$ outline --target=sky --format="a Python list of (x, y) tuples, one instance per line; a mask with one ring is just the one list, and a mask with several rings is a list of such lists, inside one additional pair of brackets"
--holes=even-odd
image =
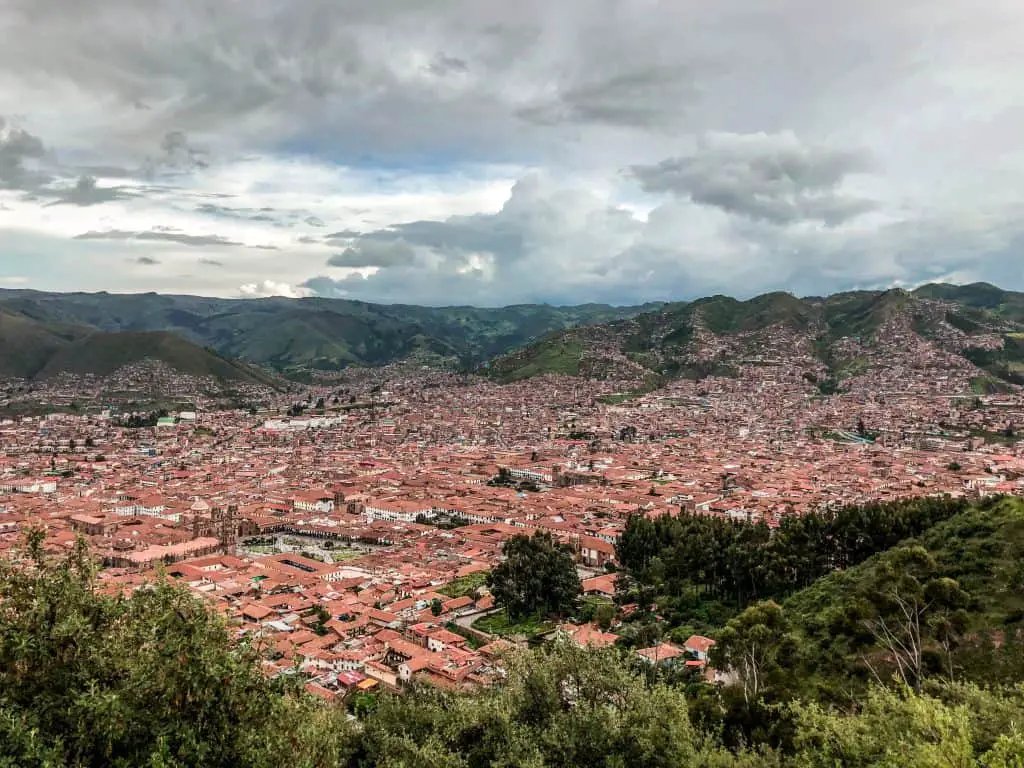
[(1024, 291), (1024, 4), (1017, 0), (561, 0), (102, 0), (0, 0), (0, 289), (183, 293), (224, 297), (317, 296), (432, 305), (605, 302), (619, 304), (688, 299), (719, 293), (747, 297), (775, 289), (812, 296), (853, 289), (983, 280)]

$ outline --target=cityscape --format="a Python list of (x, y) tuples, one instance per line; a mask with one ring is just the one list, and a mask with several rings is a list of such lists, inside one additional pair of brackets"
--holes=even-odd
[(1024, 768), (1024, 17), (1023, 0), (723, 0), (431, 0), (0, 0), (0, 768)]

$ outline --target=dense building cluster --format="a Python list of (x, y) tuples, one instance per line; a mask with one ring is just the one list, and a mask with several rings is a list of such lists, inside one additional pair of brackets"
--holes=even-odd
[[(484, 576), (502, 559), (502, 544), (516, 534), (545, 531), (572, 548), (586, 594), (606, 599), (615, 596), (615, 545), (630, 515), (658, 516), (691, 513), (768, 523), (828, 506), (927, 495), (1024, 494), (1024, 452), (1017, 446), (1016, 424), (1024, 424), (1024, 400), (1019, 393), (976, 395), (968, 374), (942, 360), (912, 366), (874, 366), (841, 393), (827, 395), (788, 358), (781, 338), (777, 349), (743, 365), (738, 378), (679, 379), (653, 392), (638, 395), (635, 382), (548, 376), (503, 386), (478, 378), (405, 368), (384, 368), (319, 379), (299, 394), (274, 395), (265, 409), (172, 411), (149, 424), (114, 410), (13, 417), (0, 422), (0, 551), (15, 558), (28, 528), (43, 528), (49, 551), (67, 550), (83, 536), (102, 565), (101, 580), (106, 589), (129, 589), (163, 572), (211, 602), (240, 635), (256, 639), (267, 651), (266, 673), (306, 672), (310, 690), (328, 699), (417, 679), (457, 688), (485, 685), (498, 675), (505, 643), (476, 622), (497, 610)], [(703, 670), (711, 640), (694, 636), (684, 644), (659, 643), (638, 652), (654, 664), (677, 657)], [(566, 623), (552, 629), (583, 645), (604, 646), (617, 640), (612, 622)]]

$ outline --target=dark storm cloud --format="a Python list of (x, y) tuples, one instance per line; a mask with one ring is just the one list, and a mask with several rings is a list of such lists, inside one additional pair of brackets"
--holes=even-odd
[(160, 231), (145, 231), (137, 232), (118, 230), (107, 230), (105, 231), (90, 231), (74, 236), (75, 240), (125, 240), (167, 242), (172, 242), (190, 246), (243, 246), (243, 243), (235, 241), (216, 235), (193, 235)]
[(646, 193), (668, 193), (731, 213), (784, 225), (806, 220), (818, 220), (830, 225), (836, 225), (873, 209), (876, 203), (841, 193), (840, 188), (848, 176), (873, 170), (871, 160), (865, 153), (803, 144), (791, 134), (774, 136), (763, 134), (744, 135), (724, 134), (706, 138), (693, 155), (666, 159), (656, 164), (633, 166), (630, 170)]
[(416, 256), (414, 251), (406, 242), (400, 241), (391, 242), (370, 240), (366, 240), (353, 247), (349, 247), (341, 253), (332, 255), (327, 262), (328, 266), (357, 268), (366, 267), (380, 267), (384, 268), (411, 264), (415, 262)]
[(25, 162), (42, 159), (46, 153), (42, 139), (21, 128), (14, 126), (0, 116), (0, 189), (25, 190), (35, 189), (48, 180), (46, 176), (28, 167)]

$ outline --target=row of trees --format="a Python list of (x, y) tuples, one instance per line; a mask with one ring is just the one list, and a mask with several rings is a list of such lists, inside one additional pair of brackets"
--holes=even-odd
[(115, 425), (120, 427), (132, 429), (148, 428), (155, 427), (159, 419), (167, 417), (170, 413), (165, 409), (160, 409), (146, 413), (133, 413), (126, 417), (115, 421)]
[(700, 598), (721, 601), (738, 610), (755, 601), (782, 597), (810, 585), (833, 570), (848, 568), (967, 509), (967, 501), (943, 496), (853, 506), (785, 517), (774, 531), (763, 523), (749, 523), (702, 515), (685, 514), (648, 519), (640, 515), (631, 516), (617, 545), (617, 559), (640, 589), (640, 597), (649, 602), (659, 595), (680, 595), (695, 589)]

